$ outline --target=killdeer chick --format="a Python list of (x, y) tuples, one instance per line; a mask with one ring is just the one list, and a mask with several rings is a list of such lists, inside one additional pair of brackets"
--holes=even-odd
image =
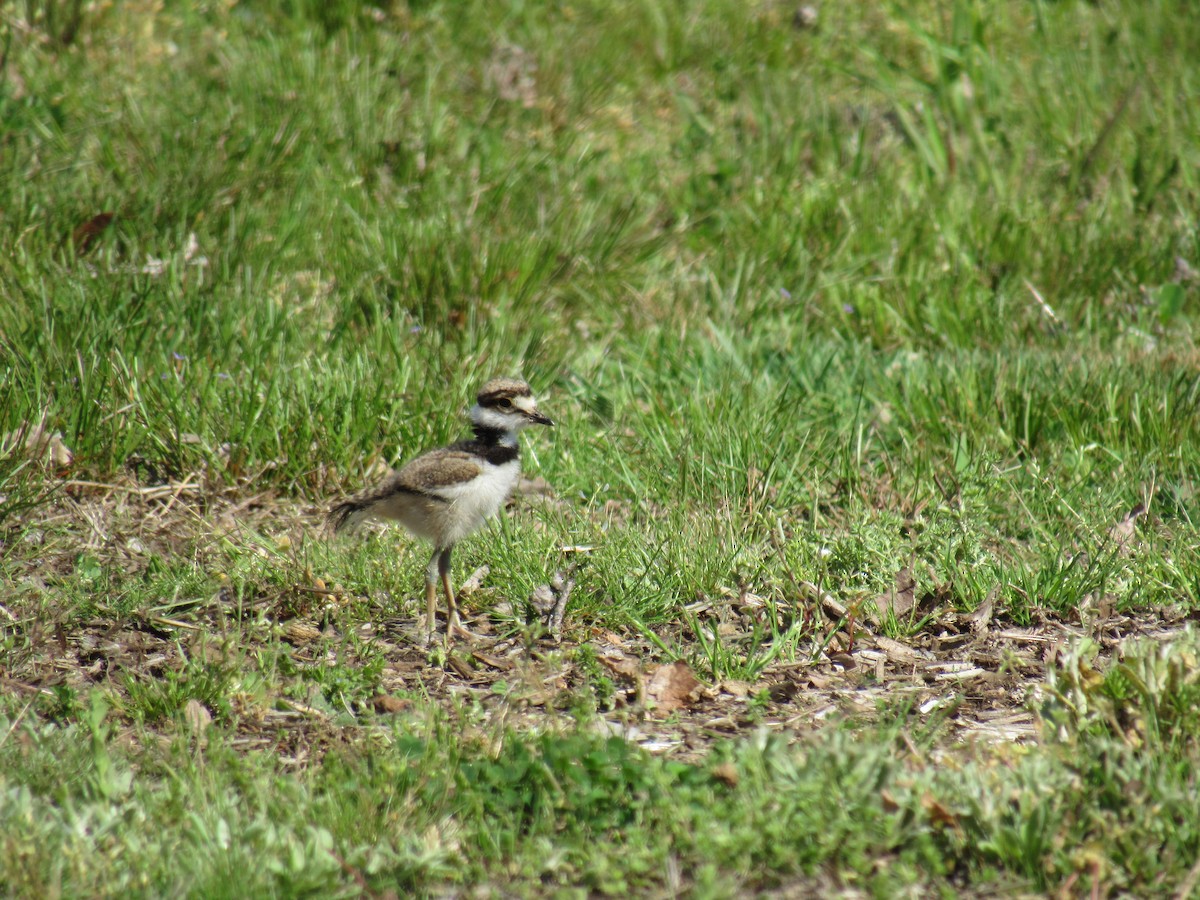
[(427, 628), (432, 639), (436, 615), (436, 583), (440, 577), (448, 607), (446, 641), (461, 629), (451, 578), (451, 554), (455, 544), (473, 532), (500, 509), (518, 483), (521, 468), (517, 433), (531, 424), (554, 425), (539, 409), (527, 383), (518, 379), (496, 378), (483, 385), (469, 414), (475, 437), (421, 454), (377, 485), (333, 507), (326, 519), (335, 533), (352, 530), (365, 520), (379, 518), (398, 521), (414, 535), (432, 542), (434, 549), (426, 570)]

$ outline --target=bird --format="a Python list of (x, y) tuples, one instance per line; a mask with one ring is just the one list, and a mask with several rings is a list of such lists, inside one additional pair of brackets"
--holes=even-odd
[(504, 505), (519, 481), (521, 468), (518, 434), (530, 425), (553, 426), (554, 422), (540, 411), (528, 383), (517, 378), (498, 377), (483, 384), (469, 413), (474, 437), (418, 455), (379, 483), (333, 506), (326, 519), (334, 534), (351, 532), (368, 519), (396, 520), (415, 536), (432, 543), (433, 551), (425, 572), (427, 631), (431, 642), (435, 628), (437, 580), (441, 581), (447, 604), (446, 644), (459, 634), (469, 634), (461, 627), (451, 577), (451, 553), (458, 542), (476, 531)]

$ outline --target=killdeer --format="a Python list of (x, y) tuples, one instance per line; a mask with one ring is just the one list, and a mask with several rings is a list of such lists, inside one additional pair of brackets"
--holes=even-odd
[(428, 633), (432, 639), (436, 615), (436, 583), (440, 577), (448, 607), (446, 640), (461, 631), (451, 577), (451, 554), (454, 546), (497, 512), (511, 494), (520, 477), (519, 432), (533, 423), (552, 427), (553, 421), (539, 411), (528, 384), (518, 379), (496, 378), (483, 385), (469, 414), (475, 437), (421, 454), (377, 485), (335, 505), (326, 518), (334, 533), (352, 530), (367, 519), (380, 518), (398, 521), (414, 535), (434, 543), (425, 578)]

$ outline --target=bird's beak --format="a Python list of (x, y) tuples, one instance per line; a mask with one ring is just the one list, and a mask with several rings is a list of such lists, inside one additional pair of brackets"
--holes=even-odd
[(548, 417), (543, 414), (535, 407), (534, 409), (528, 411), (526, 414), (533, 423), (540, 424), (546, 426), (554, 426), (554, 422)]

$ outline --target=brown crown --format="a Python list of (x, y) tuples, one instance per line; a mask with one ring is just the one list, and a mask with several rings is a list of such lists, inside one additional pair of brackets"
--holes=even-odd
[(477, 401), (482, 407), (494, 406), (501, 400), (532, 396), (531, 389), (527, 383), (518, 379), (500, 377), (490, 380), (481, 388), (477, 396)]

